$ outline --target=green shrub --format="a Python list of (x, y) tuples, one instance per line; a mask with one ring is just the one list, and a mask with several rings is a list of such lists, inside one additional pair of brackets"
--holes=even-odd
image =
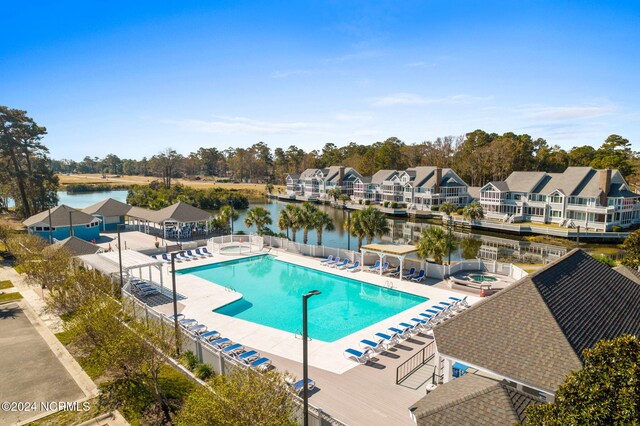
[(193, 352), (189, 351), (188, 351), (181, 355), (180, 359), (180, 363), (190, 370), (190, 371), (194, 371), (194, 370), (197, 366), (199, 362), (197, 358)]
[(211, 366), (205, 363), (201, 363), (196, 366), (194, 372), (196, 376), (196, 377), (202, 380), (206, 380), (212, 376), (213, 375), (213, 371)]
[(388, 201), (384, 201), (383, 203), (383, 207), (387, 208), (389, 206), (389, 202)]
[(431, 209), (431, 211), (437, 211), (435, 212), (439, 211), (439, 206), (432, 206)]
[(397, 202), (391, 202), (390, 205), (390, 207), (394, 209), (398, 207), (398, 206)]
[(609, 267), (613, 267), (617, 265), (616, 264), (615, 260), (608, 256), (603, 254), (599, 255), (594, 256), (595, 259), (609, 266)]
[(358, 202), (361, 206), (363, 204), (363, 200), (361, 199), (359, 199)]
[(371, 201), (367, 199), (367, 200), (364, 201), (364, 204), (367, 206), (371, 204), (370, 202)]
[(622, 227), (617, 225), (613, 225), (615, 226), (612, 226), (612, 232), (622, 232)]
[(456, 210), (456, 214), (461, 215), (463, 215), (464, 211), (464, 208), (459, 208)]

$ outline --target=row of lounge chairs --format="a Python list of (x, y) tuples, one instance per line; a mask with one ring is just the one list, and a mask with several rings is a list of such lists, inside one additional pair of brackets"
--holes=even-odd
[(159, 295), (160, 291), (156, 287), (152, 285), (148, 282), (144, 280), (136, 278), (130, 278), (130, 288), (133, 293), (140, 297), (146, 297), (150, 296)]
[(398, 326), (389, 327), (386, 332), (377, 332), (372, 339), (364, 339), (359, 342), (360, 349), (349, 348), (344, 351), (345, 357), (361, 364), (365, 364), (376, 354), (389, 349), (402, 341), (406, 340), (423, 331), (428, 331), (436, 324), (469, 307), (466, 301), (466, 296), (462, 299), (454, 297), (449, 297), (449, 301), (440, 302), (424, 312), (406, 322), (399, 323)]
[[(188, 250), (180, 252), (176, 257), (176, 261), (180, 262), (185, 261), (189, 261), (193, 260), (202, 259), (213, 256), (206, 247), (202, 248), (203, 249), (197, 248), (194, 250)], [(152, 255), (151, 257), (156, 260), (160, 260), (166, 263), (171, 263), (171, 259), (168, 254), (164, 253), (159, 257), (156, 255)]]
[(327, 259), (320, 261), (320, 265), (338, 269), (346, 270), (350, 272), (355, 272), (360, 266), (360, 262), (356, 261), (352, 264), (350, 264), (350, 260), (345, 258), (343, 259), (337, 257), (334, 259), (332, 255), (329, 255)]

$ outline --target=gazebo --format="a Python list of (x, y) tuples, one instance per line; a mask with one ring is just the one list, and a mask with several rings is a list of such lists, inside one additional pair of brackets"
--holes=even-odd
[[(363, 264), (361, 270), (364, 266), (364, 258), (367, 253), (372, 253), (378, 255), (380, 261), (379, 274), (382, 275), (382, 269), (384, 258), (390, 256), (399, 259), (400, 265), (400, 270), (403, 271), (404, 258), (409, 254), (417, 252), (417, 247), (413, 245), (378, 244), (368, 244), (361, 247), (361, 257), (363, 260)], [(400, 273), (398, 278), (402, 279), (402, 273)]]
[[(121, 250), (122, 260), (122, 269), (123, 273), (128, 273), (132, 270), (138, 269), (141, 279), (143, 268), (148, 268), (149, 280), (153, 281), (152, 268), (157, 269), (160, 277), (159, 282), (162, 293), (163, 286), (163, 277), (162, 270), (163, 262), (146, 255), (133, 250)], [(118, 251), (112, 251), (103, 253), (80, 256), (79, 257), (85, 264), (108, 275), (115, 275), (119, 274), (119, 256)]]
[(209, 221), (211, 217), (211, 213), (183, 202), (178, 202), (168, 207), (155, 211), (137, 207), (133, 207), (127, 215), (134, 225), (139, 227), (143, 226), (146, 233), (149, 233), (149, 223), (158, 224), (165, 239), (173, 233), (179, 238), (190, 238), (192, 229), (200, 229), (208, 234), (209, 228)]

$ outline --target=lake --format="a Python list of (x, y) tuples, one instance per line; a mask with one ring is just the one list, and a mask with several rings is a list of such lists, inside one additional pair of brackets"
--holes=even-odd
[[(568, 249), (559, 246), (540, 244), (514, 238), (506, 238), (481, 234), (473, 232), (453, 232), (452, 234), (457, 243), (457, 248), (452, 254), (452, 260), (471, 259), (478, 257), (491, 260), (511, 260), (523, 263), (542, 263), (556, 258), (566, 253)], [(414, 243), (419, 239), (422, 231), (431, 226), (439, 226), (419, 220), (402, 218), (389, 218), (390, 233), (381, 239), (373, 242)], [(357, 249), (357, 239), (352, 236), (349, 242), (349, 235), (344, 229), (347, 215), (346, 211), (319, 204), (318, 208), (328, 213), (334, 221), (335, 230), (323, 232), (323, 245), (333, 247)], [(113, 198), (122, 202), (126, 202), (127, 193), (126, 189), (116, 191), (76, 193), (72, 194), (62, 191), (58, 192), (59, 203), (68, 205), (75, 208), (81, 209), (108, 198)], [(277, 227), (279, 213), (287, 204), (280, 201), (266, 201), (262, 203), (252, 203), (250, 207), (259, 205), (270, 211), (273, 224), (268, 226), (275, 232), (281, 232)], [(250, 233), (256, 232), (255, 227), (247, 227), (244, 223), (247, 214), (246, 210), (240, 212), (240, 218), (234, 222), (234, 230)], [(317, 244), (317, 235), (315, 230), (310, 230), (308, 236), (308, 244)], [(296, 242), (303, 242), (303, 231), (299, 230), (296, 234)]]

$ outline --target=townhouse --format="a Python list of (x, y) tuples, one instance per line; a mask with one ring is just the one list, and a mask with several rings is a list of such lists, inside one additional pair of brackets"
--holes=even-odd
[(332, 167), (321, 169), (308, 169), (300, 174), (288, 174), (286, 177), (287, 194), (291, 196), (303, 197), (309, 200), (329, 198), (329, 193), (334, 189), (339, 189), (344, 194), (352, 197), (354, 190), (354, 182), (362, 176), (354, 169), (350, 167), (338, 166), (330, 166)]
[(607, 169), (597, 170), (590, 167), (569, 167), (562, 173), (530, 172), (514, 172), (504, 181), (492, 181), (480, 188), (480, 202), (487, 218), (498, 219), (507, 222), (525, 222), (552, 223), (571, 228), (579, 226), (584, 228), (608, 231), (614, 226), (627, 227), (640, 222), (640, 195), (631, 191), (627, 183), (618, 170)]

